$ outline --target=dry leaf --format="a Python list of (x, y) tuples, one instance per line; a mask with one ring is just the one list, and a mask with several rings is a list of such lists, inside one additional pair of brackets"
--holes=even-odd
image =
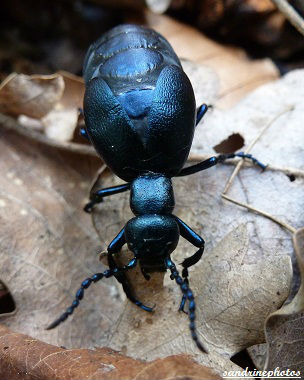
[(67, 142), (72, 140), (78, 120), (79, 108), (82, 108), (84, 93), (84, 83), (83, 79), (75, 75), (60, 70), (59, 74), (63, 77), (65, 85), (65, 89), (62, 97), (53, 110), (41, 120), (42, 124), (44, 127), (46, 136), (57, 141)]
[[(88, 157), (64, 155), (57, 151), (11, 133), (2, 133), (0, 148), (2, 156), (8, 158), (0, 161), (1, 184), (0, 189), (0, 210), (1, 230), (0, 253), (0, 277), (5, 283), (15, 299), (17, 310), (14, 316), (8, 317), (0, 316), (1, 321), (8, 324), (13, 330), (20, 331), (53, 344), (64, 345), (73, 345), (77, 347), (102, 346), (106, 339), (105, 335), (109, 330), (119, 311), (120, 301), (118, 296), (117, 303), (112, 301), (118, 295), (113, 280), (98, 284), (87, 296), (88, 307), (82, 318), (78, 319), (79, 324), (70, 325), (71, 330), (65, 332), (58, 330), (51, 333), (44, 329), (63, 308), (80, 282), (91, 273), (105, 268), (98, 262), (98, 253), (101, 249), (101, 245), (91, 224), (90, 217), (82, 211), (82, 207), (89, 192), (90, 182), (99, 164), (95, 158), (93, 163)], [(89, 320), (91, 332), (87, 331), (86, 324)], [(100, 299), (104, 305), (100, 309)]]
[(265, 367), (268, 370), (272, 370), (278, 367), (282, 370), (290, 369), (296, 371), (304, 372), (304, 346), (303, 342), (304, 326), (304, 228), (300, 228), (294, 235), (294, 244), (298, 263), (301, 275), (301, 284), (297, 293), (291, 302), (269, 316), (266, 321), (265, 326), (265, 333), (268, 344), (268, 349)]
[[(178, 56), (204, 65), (213, 70), (219, 76), (219, 97), (215, 104), (221, 108), (228, 109), (235, 104), (249, 92), (265, 83), (272, 81), (278, 78), (279, 74), (277, 69), (270, 59), (250, 60), (242, 49), (224, 46), (208, 38), (196, 29), (163, 15), (157, 15), (147, 11), (146, 16), (147, 25), (165, 36), (173, 47)], [(201, 88), (203, 91), (203, 85), (201, 82)], [(203, 97), (202, 101), (205, 101)]]
[[(262, 339), (262, 317), (251, 313), (257, 307), (252, 300), (255, 294), (247, 293), (243, 300), (237, 297), (252, 287), (259, 289), (254, 279), (260, 270), (261, 283), (272, 274), (273, 283), (267, 284), (273, 293), (283, 272), (285, 277), (278, 294), (274, 293), (274, 305), (263, 293), (263, 289), (256, 294), (260, 304), (264, 302), (271, 311), (278, 307), (286, 295), (290, 279), (289, 262), (285, 257), (293, 251), (289, 235), (271, 222), (220, 200), (220, 194), (231, 171), (230, 166), (222, 166), (185, 178), (174, 179), (176, 203), (175, 213), (206, 239), (205, 261), (191, 271), (190, 281), (197, 294), (197, 303), (205, 317), (205, 305), (217, 306), (213, 314), (209, 314), (211, 328), (204, 324), (199, 329), (206, 339), (211, 338), (212, 356), (199, 355), (189, 336), (187, 316), (177, 312), (180, 296), (179, 292), (166, 275), (164, 291), (160, 286), (160, 295), (154, 295), (157, 308), (154, 315), (150, 315), (129, 304), (123, 304), (123, 295), (115, 280), (108, 279), (90, 288), (75, 315), (54, 331), (47, 332), (43, 329), (69, 305), (81, 281), (89, 275), (103, 269), (94, 254), (105, 247), (131, 216), (128, 194), (119, 194), (108, 199), (100, 206), (99, 227), (102, 243), (95, 238), (88, 216), (81, 212), (81, 205), (88, 192), (88, 178), (94, 174), (84, 172), (86, 159), (73, 157), (73, 161), (49, 148), (43, 147), (5, 132), (0, 144), (2, 154), (11, 159), (0, 164), (1, 198), (0, 218), (4, 238), (0, 240), (0, 277), (5, 281), (15, 297), (18, 309), (15, 316), (3, 319), (6, 325), (53, 344), (83, 348), (105, 345), (116, 327), (115, 335), (130, 333), (120, 328), (125, 310), (135, 315), (132, 322), (133, 342), (140, 338), (137, 331), (143, 331), (136, 325), (143, 317), (147, 334), (143, 347), (135, 347), (139, 351), (148, 345), (155, 344), (146, 355), (150, 358), (161, 353), (165, 356), (185, 350), (197, 355), (198, 361), (212, 360), (211, 366), (219, 371), (239, 368), (228, 359), (233, 352)], [(295, 105), (293, 113), (281, 118), (275, 125), (277, 133), (272, 129), (258, 144), (254, 153), (263, 161), (284, 165), (300, 167), (304, 150), (298, 143), (303, 140), (301, 108), (302, 76), (290, 76), (257, 90), (233, 109), (226, 112), (214, 108), (206, 116), (203, 123), (197, 127), (194, 149), (197, 153), (206, 152), (213, 154), (212, 147), (234, 132), (241, 133), (247, 145), (264, 125), (287, 105)], [(299, 177), (292, 183), (281, 173), (267, 172), (260, 176), (255, 168), (242, 170), (231, 190), (236, 197), (289, 220), (298, 226), (303, 215), (299, 205), (303, 195), (303, 180)], [(222, 313), (228, 319), (239, 315), (241, 301), (252, 303), (245, 314), (250, 328), (247, 332), (239, 326), (228, 334), (224, 319), (218, 317), (222, 305), (213, 297), (225, 295), (227, 277), (222, 275), (223, 285), (214, 284), (210, 295), (205, 293), (215, 281), (217, 272), (241, 277), (244, 288), (234, 288), (229, 298), (228, 307), (234, 299), (236, 304)], [(221, 239), (243, 222), (248, 228), (249, 242), (241, 262), (217, 261), (216, 271), (212, 270), (213, 259), (210, 255)], [(182, 240), (173, 257), (177, 263), (194, 252), (194, 248)], [(135, 289), (139, 296), (148, 296), (147, 292), (155, 288), (144, 281), (143, 286)], [(163, 334), (161, 345), (154, 336), (154, 326), (162, 317), (164, 322), (156, 332)], [(103, 187), (122, 182), (111, 177), (104, 180)], [(213, 279), (207, 283), (201, 281), (203, 270)], [(238, 257), (234, 251), (229, 250), (218, 255)], [(164, 328), (175, 320), (173, 334)], [(216, 105), (216, 93), (206, 94)], [(126, 341), (122, 342), (121, 349), (130, 350)], [(172, 287), (165, 303), (163, 293)], [(222, 345), (220, 340), (222, 330), (225, 338)], [(245, 270), (253, 270), (247, 278)], [(152, 294), (150, 306), (154, 304)], [(119, 339), (113, 345), (121, 344)]]
[(59, 104), (41, 120), (46, 136), (51, 139), (64, 142), (71, 141), (74, 135), (74, 132), (77, 125), (78, 117), (78, 112), (77, 108), (72, 108), (62, 109), (60, 104)]
[[(44, 130), (46, 137), (52, 140), (63, 142), (72, 141), (78, 120), (79, 108), (82, 107), (84, 92), (84, 83), (82, 78), (66, 72), (62, 71), (51, 76), (29, 76), (13, 74), (5, 80), (0, 89), (0, 102), (2, 112), (12, 113), (18, 116), (18, 122), (22, 127), (38, 130)], [(53, 97), (51, 91), (54, 91)]]
[(58, 74), (48, 75), (36, 75), (28, 76), (26, 75), (13, 73), (3, 81), (0, 87), (0, 108), (1, 112), (16, 115), (24, 114), (25, 115), (34, 118), (41, 118), (51, 111), (61, 98), (64, 91), (64, 82), (62, 76)]
[(50, 345), (25, 335), (15, 333), (0, 325), (0, 379), (41, 380), (67, 380), (84, 379), (109, 380), (113, 379), (136, 380), (156, 380), (185, 379), (189, 380), (212, 379), (221, 379), (213, 371), (196, 363), (190, 358), (184, 355), (173, 356), (148, 362), (138, 361), (107, 348), (92, 350), (79, 349), (69, 350)]
[[(300, 70), (290, 73), (277, 82), (266, 85), (256, 90), (231, 110), (224, 112), (215, 108), (209, 118), (205, 120), (204, 128), (197, 128), (193, 149), (198, 153), (210, 149), (210, 156), (213, 152), (210, 147), (216, 145), (219, 140), (217, 136), (221, 134), (228, 136), (232, 133), (239, 133), (244, 136), (247, 144), (254, 140), (264, 126), (284, 109), (294, 107), (293, 111), (289, 112), (277, 119), (256, 145), (252, 153), (262, 161), (278, 167), (293, 167), (303, 169), (303, 149), (300, 143), (304, 138), (302, 122), (302, 104), (304, 77), (304, 71)], [(240, 173), (232, 189), (232, 197), (246, 203), (250, 203), (259, 209), (263, 210), (296, 227), (300, 227), (303, 223), (303, 211), (300, 205), (303, 194), (303, 178), (295, 176), (289, 177), (295, 182), (289, 182), (289, 178), (282, 173), (276, 173), (272, 171), (265, 172), (260, 176), (252, 169), (246, 169)], [(285, 252), (292, 256), (294, 255), (293, 245), (289, 235), (271, 222), (258, 217), (255, 222), (255, 226), (252, 235), (252, 243), (262, 247), (263, 255), (269, 256), (274, 252)], [(236, 210), (235, 206), (225, 206), (231, 208)]]
[[(154, 348), (145, 354), (150, 359), (161, 354), (166, 356), (184, 351), (198, 355), (197, 358), (219, 371), (239, 368), (229, 361), (229, 356), (247, 345), (262, 341), (262, 318), (267, 315), (250, 315), (257, 307), (249, 296), (245, 297), (251, 304), (246, 317), (250, 327), (249, 331), (231, 330), (231, 336), (223, 328), (226, 322), (216, 317), (210, 330), (205, 323), (199, 330), (218, 347), (211, 346), (212, 354), (209, 358), (198, 353), (189, 336), (187, 316), (177, 312), (180, 297), (179, 290), (170, 283), (174, 292), (167, 295), (167, 303), (162, 303), (156, 294), (149, 305), (157, 304), (156, 312), (166, 321), (158, 330), (164, 334), (163, 341), (157, 341), (154, 335), (154, 326), (158, 320), (157, 315), (148, 315), (132, 305), (123, 306), (122, 293), (114, 280), (108, 279), (90, 288), (75, 315), (56, 330), (47, 332), (43, 329), (68, 306), (80, 283), (85, 277), (103, 269), (93, 252), (104, 249), (131, 216), (128, 194), (120, 194), (107, 199), (100, 207), (101, 244), (97, 242), (91, 228), (89, 219), (81, 210), (81, 205), (89, 190), (84, 191), (89, 175), (80, 170), (85, 163), (84, 158), (73, 158), (74, 170), (54, 151), (38, 146), (8, 134), (1, 142), (1, 151), (7, 157), (11, 157), (11, 161), (1, 162), (1, 197), (4, 202), (0, 210), (4, 240), (1, 240), (1, 261), (0, 276), (7, 284), (16, 299), (18, 309), (16, 315), (3, 321), (10, 327), (51, 343), (71, 347), (83, 347), (102, 346), (108, 343), (115, 327), (119, 335), (130, 331), (121, 328), (119, 320), (128, 307), (135, 317), (132, 322), (133, 342), (138, 338), (136, 322), (144, 317), (147, 334), (145, 342), (138, 350), (154, 343)], [(289, 236), (277, 226), (267, 220), (249, 213), (235, 206), (221, 201), (220, 193), (231, 171), (230, 166), (221, 166), (186, 178), (174, 179), (176, 206), (175, 213), (206, 239), (206, 259), (222, 238), (241, 223), (246, 223), (249, 233), (249, 248), (242, 260), (242, 264), (261, 271), (261, 282), (272, 273), (274, 281), (268, 285), (275, 296), (275, 301), (265, 298), (262, 291), (256, 293), (261, 304), (265, 303), (271, 311), (280, 305), (287, 293), (290, 275), (285, 255), (293, 251)], [(301, 162), (301, 149), (298, 144), (302, 137), (301, 117), (297, 116), (301, 98), (295, 94), (294, 81), (291, 74), (285, 78), (258, 90), (229, 112), (213, 109), (196, 131), (195, 147), (197, 152), (210, 148), (234, 132), (242, 134), (247, 144), (263, 125), (288, 103), (295, 106), (292, 116), (288, 114), (288, 133), (274, 136), (271, 128), (256, 148), (262, 160), (266, 152), (268, 161), (283, 165), (282, 159), (295, 166)], [(298, 207), (302, 194), (302, 179), (291, 182), (281, 173), (267, 172), (260, 176), (255, 168), (243, 169), (231, 189), (238, 199), (249, 197), (250, 203), (262, 203), (259, 207), (275, 214), (288, 215), (296, 226), (301, 217)], [(208, 284), (201, 283), (203, 264), (191, 272), (190, 280), (197, 294), (208, 289)], [(177, 263), (194, 252), (194, 248), (182, 240), (173, 257)], [(215, 304), (211, 294), (203, 294), (197, 297), (198, 308), (205, 307)], [(286, 275), (277, 296), (274, 290), (277, 284), (275, 274), (281, 271)], [(226, 283), (212, 287), (214, 295), (226, 293)], [(252, 279), (256, 272), (244, 282), (244, 291), (257, 284)], [(143, 287), (135, 289), (139, 296), (152, 288), (145, 281)], [(163, 327), (175, 320), (179, 331), (169, 331)], [(275, 128), (286, 127), (286, 117), (278, 120)], [(103, 186), (108, 186), (116, 181), (111, 177), (103, 182)], [(222, 340), (221, 330), (225, 336), (224, 345), (215, 338)], [(128, 350), (135, 346), (123, 348), (127, 342), (122, 342), (121, 349)], [(241, 287), (234, 290), (237, 296), (242, 291)], [(237, 314), (239, 302), (235, 309), (227, 310)], [(121, 343), (119, 339), (112, 342), (113, 346)], [(265, 267), (261, 268), (258, 263), (265, 263)], [(206, 262), (206, 271), (211, 270)], [(286, 145), (286, 135), (290, 141)], [(223, 351), (228, 355), (223, 358)]]

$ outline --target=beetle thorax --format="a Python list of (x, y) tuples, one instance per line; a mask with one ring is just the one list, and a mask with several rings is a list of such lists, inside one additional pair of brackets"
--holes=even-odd
[(161, 174), (149, 173), (139, 177), (134, 180), (131, 185), (130, 202), (130, 207), (135, 215), (155, 214), (164, 215), (171, 214), (175, 206), (174, 196), (171, 179)]

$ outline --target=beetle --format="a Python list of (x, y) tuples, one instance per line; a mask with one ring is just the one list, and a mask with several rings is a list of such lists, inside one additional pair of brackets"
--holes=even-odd
[[(193, 293), (189, 286), (188, 269), (199, 261), (203, 254), (205, 241), (184, 222), (173, 214), (175, 202), (171, 178), (189, 175), (210, 168), (227, 159), (237, 157), (248, 158), (265, 170), (264, 165), (250, 155), (241, 152), (215, 156), (192, 166), (184, 168), (191, 146), (195, 128), (206, 112), (208, 108), (204, 103), (196, 109), (195, 97), (190, 81), (184, 72), (180, 61), (168, 41), (156, 31), (135, 25), (120, 25), (109, 31), (89, 47), (84, 64), (84, 77), (86, 89), (84, 100), (84, 115), (86, 128), (81, 131), (82, 135), (88, 138), (104, 161), (115, 174), (126, 182), (118, 186), (101, 189), (90, 195), (90, 201), (85, 207), (85, 211), (90, 212), (96, 204), (102, 202), (105, 197), (130, 190), (130, 207), (135, 216), (126, 224), (109, 245), (107, 249), (109, 269), (101, 273), (97, 273), (83, 281), (70, 307), (47, 328), (52, 329), (64, 321), (74, 312), (88, 287), (103, 278), (115, 277), (121, 284), (128, 299), (143, 310), (151, 312), (152, 308), (145, 305), (134, 296), (126, 279), (125, 272), (139, 264), (146, 279), (149, 280), (149, 273), (169, 270), (171, 279), (175, 281), (182, 291), (182, 298), (179, 310), (183, 311), (188, 300), (188, 309), (189, 325), (193, 340), (201, 351), (207, 352), (206, 348), (199, 340), (195, 324), (195, 302)], [(182, 276), (170, 256), (177, 246), (180, 235), (198, 248), (195, 253), (182, 262)], [(125, 243), (135, 256), (126, 266), (118, 267), (115, 261), (115, 257)]]

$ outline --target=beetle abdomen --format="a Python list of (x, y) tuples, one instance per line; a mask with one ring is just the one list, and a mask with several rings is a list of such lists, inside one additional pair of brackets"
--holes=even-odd
[(84, 63), (84, 77), (86, 85), (86, 90), (84, 102), (84, 113), (87, 132), (90, 139), (97, 151), (106, 163), (120, 178), (129, 181), (146, 172), (162, 173), (168, 176), (176, 175), (182, 167), (188, 156), (193, 137), (196, 114), (195, 98), (191, 84), (183, 70), (180, 62), (169, 43), (155, 31), (134, 25), (121, 25), (111, 30), (94, 43), (89, 49)]
[(119, 25), (111, 30), (91, 45), (86, 56), (84, 67), (84, 78), (87, 86), (89, 81), (95, 77), (102, 77), (116, 96), (123, 92), (129, 91), (135, 89), (154, 88), (158, 77), (161, 71), (165, 66), (173, 64), (182, 67), (179, 60), (169, 43), (159, 34), (153, 30), (134, 25)]

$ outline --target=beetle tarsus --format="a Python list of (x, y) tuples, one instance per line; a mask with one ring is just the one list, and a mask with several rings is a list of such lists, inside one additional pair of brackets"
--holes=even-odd
[(95, 204), (95, 202), (91, 202), (93, 201), (89, 202), (84, 206), (83, 210), (88, 213), (91, 213)]
[[(182, 299), (178, 310), (181, 312), (185, 312), (183, 313), (188, 314), (184, 309), (187, 298), (185, 294), (183, 294), (182, 297)], [(184, 282), (186, 282), (188, 286), (189, 285), (188, 274), (188, 272), (186, 276), (182, 276), (184, 277)]]
[(239, 157), (245, 159), (250, 159), (255, 165), (259, 166), (262, 170), (263, 172), (267, 167), (268, 166), (262, 163), (253, 156), (249, 154), (242, 152), (237, 152), (239, 153), (222, 154), (215, 156), (211, 157), (208, 159), (191, 166), (182, 169), (176, 176), (177, 177), (189, 175), (208, 169), (218, 164), (218, 163), (222, 163), (226, 161), (227, 159), (231, 159), (237, 157)]
[(189, 312), (188, 316), (190, 321), (189, 327), (191, 332), (192, 338), (195, 342), (198, 348), (204, 353), (208, 353), (207, 349), (199, 340), (195, 324), (195, 305), (194, 296), (192, 291), (189, 287), (187, 283), (182, 278), (177, 270), (175, 265), (172, 261), (170, 257), (166, 257), (165, 262), (166, 268), (170, 270), (171, 273), (170, 278), (176, 282), (180, 287), (183, 294), (189, 302)]
[[(144, 310), (148, 312), (153, 312), (154, 307), (149, 307), (145, 305), (140, 301), (135, 298), (128, 283), (128, 281), (124, 272), (119, 272), (113, 275), (122, 286), (125, 293), (128, 299), (137, 306)], [(114, 255), (109, 253), (107, 257), (108, 257), (108, 260), (109, 268), (113, 270), (117, 267), (117, 265), (113, 256)]]
[(237, 157), (244, 159), (248, 159), (252, 161), (253, 164), (258, 166), (262, 169), (262, 173), (267, 167), (267, 165), (266, 165), (261, 162), (251, 154), (243, 152), (236, 152), (238, 153), (222, 154), (218, 156), (217, 157), (219, 163), (222, 163), (228, 159), (231, 159)]
[(133, 258), (128, 264), (123, 267), (119, 268), (109, 269), (101, 273), (97, 273), (90, 277), (86, 279), (82, 282), (81, 286), (76, 293), (75, 298), (70, 307), (68, 307), (64, 313), (47, 327), (46, 330), (50, 330), (56, 327), (67, 319), (71, 315), (73, 314), (74, 310), (78, 307), (79, 303), (83, 298), (84, 294), (84, 290), (88, 288), (91, 284), (99, 281), (103, 278), (108, 278), (113, 276), (117, 273), (126, 271), (136, 266), (137, 262), (137, 258)]

